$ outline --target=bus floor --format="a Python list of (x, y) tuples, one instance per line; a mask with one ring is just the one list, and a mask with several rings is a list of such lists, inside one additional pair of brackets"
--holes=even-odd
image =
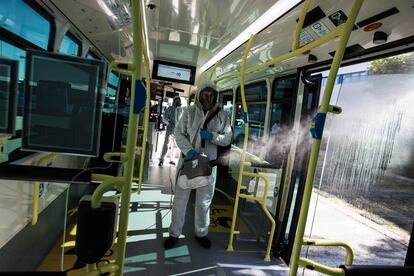
[[(226, 251), (233, 209), (231, 202), (222, 195), (216, 191), (211, 208), (211, 221), (209, 236), (213, 246), (209, 249), (202, 248), (194, 238), (194, 206), (195, 192), (191, 196), (187, 207), (186, 220), (182, 235), (175, 247), (166, 251), (163, 247), (164, 239), (169, 235), (168, 230), (171, 220), (171, 210), (173, 185), (175, 176), (175, 166), (167, 165), (163, 167), (154, 164), (150, 167), (149, 180), (144, 186), (140, 195), (134, 194), (131, 199), (131, 206), (136, 206), (135, 212), (131, 210), (129, 221), (129, 227), (124, 272), (133, 275), (264, 275), (287, 275), (287, 269), (280, 260), (274, 259), (270, 262), (264, 262), (265, 242), (240, 241), (236, 238), (234, 242), (235, 251), (231, 253)], [(250, 232), (246, 225), (242, 220), (239, 225), (240, 232)]]
[[(174, 248), (167, 250), (163, 248), (164, 239), (169, 235), (168, 230), (171, 220), (171, 208), (173, 197), (173, 186), (175, 175), (175, 166), (168, 164), (158, 168), (158, 162), (150, 163), (149, 178), (143, 185), (141, 194), (133, 193), (131, 197), (127, 243), (124, 270), (125, 275), (287, 275), (288, 269), (281, 260), (274, 258), (269, 263), (263, 260), (265, 252), (266, 242), (252, 239), (245, 239), (248, 234), (253, 235), (246, 223), (239, 219), (238, 229), (247, 235), (239, 238), (236, 236), (233, 244), (235, 251), (231, 253), (226, 251), (233, 209), (232, 204), (226, 197), (216, 191), (211, 208), (211, 223), (208, 236), (213, 246), (209, 249), (202, 248), (194, 238), (194, 193), (192, 193), (187, 207), (186, 220), (182, 235)], [(86, 268), (83, 264), (76, 268), (76, 257), (74, 253), (75, 225), (70, 225), (66, 235), (64, 247), (63, 270), (70, 270), (67, 275), (81, 275), (86, 272)], [(63, 241), (59, 240), (39, 267), (37, 271), (54, 271), (61, 270), (61, 245)], [(116, 255), (116, 244), (112, 249), (100, 263), (113, 261)], [(106, 194), (106, 196), (114, 195), (114, 191)]]

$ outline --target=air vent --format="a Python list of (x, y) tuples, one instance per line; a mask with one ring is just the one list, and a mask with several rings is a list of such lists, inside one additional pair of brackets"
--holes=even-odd
[[(345, 49), (344, 57), (351, 54), (361, 52), (365, 50), (361, 45), (357, 44), (349, 46)], [(333, 58), (335, 54), (335, 51), (329, 53)]]
[[(319, 6), (315, 7), (315, 8), (308, 12), (305, 18), (303, 28), (310, 25), (310, 24), (314, 23), (319, 20), (325, 17), (326, 15), (323, 11)], [(297, 23), (299, 19), (296, 19), (296, 21)]]
[(357, 26), (361, 28), (362, 27), (375, 22), (380, 21), (380, 20), (395, 14), (400, 12), (399, 11), (396, 7), (394, 7), (392, 8), (387, 10), (371, 17), (361, 21), (358, 24), (357, 22)]

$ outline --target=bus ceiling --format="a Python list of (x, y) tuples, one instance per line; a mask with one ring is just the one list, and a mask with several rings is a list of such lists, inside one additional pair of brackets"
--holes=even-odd
[[(304, 1), (297, 0), (261, 1), (224, 1), (217, 5), (211, 5), (209, 1), (188, 1), (180, 0), (168, 1), (152, 0), (148, 1), (140, 0), (144, 10), (143, 19), (147, 44), (151, 61), (160, 60), (196, 67), (196, 84), (202, 72), (208, 71), (207, 75), (215, 79), (227, 73), (239, 70), (245, 42), (252, 33), (256, 34), (247, 61), (247, 66), (255, 66), (282, 54), (289, 52), (294, 30)], [(82, 41), (82, 50), (85, 54), (92, 47), (107, 60), (132, 60), (132, 35), (130, 1), (122, 0), (50, 0), (36, 1), (54, 16), (56, 23), (56, 35), (62, 36), (67, 29)], [(353, 58), (357, 60), (394, 51), (407, 51), (413, 47), (414, 33), (413, 5), (411, 1), (399, 1), (380, 0), (376, 1), (365, 1), (359, 14), (346, 51), (345, 59)], [(309, 9), (301, 35), (300, 46), (305, 45), (326, 34), (347, 20), (352, 1), (314, 0)], [(276, 64), (261, 71), (247, 75), (247, 80), (294, 71), (298, 68), (322, 65), (332, 59), (338, 40), (333, 40), (302, 56)], [(218, 84), (224, 87), (233, 81), (230, 78)], [(219, 61), (212, 75), (211, 72), (217, 60)]]

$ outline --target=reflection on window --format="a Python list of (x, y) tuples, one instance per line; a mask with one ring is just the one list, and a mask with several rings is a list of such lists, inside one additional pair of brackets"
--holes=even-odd
[(25, 51), (6, 42), (0, 40), (0, 55), (19, 62), (18, 87), (18, 110), (17, 114), (22, 116), (23, 112), (23, 103), (24, 90), (23, 92), (24, 85), (23, 80), (24, 82), (25, 68), (25, 61), (26, 53)]
[(116, 106), (116, 102), (117, 92), (119, 81), (119, 76), (113, 72), (110, 72), (108, 79), (106, 95), (105, 96), (104, 103), (104, 107), (106, 112), (115, 112)]
[(80, 47), (80, 43), (75, 40), (68, 35), (65, 35), (62, 41), (61, 46), (59, 50), (60, 53), (66, 54), (74, 56), (78, 56)]
[(291, 76), (286, 78), (276, 79), (273, 84), (272, 99), (272, 105), (270, 125), (270, 135), (274, 136), (280, 132), (280, 126), (287, 126), (290, 124), (291, 112), (292, 97), (295, 93), (296, 89), (296, 76)]
[(6, 64), (0, 64), (0, 78), (1, 76), (0, 83), (0, 133), (8, 133), (9, 125), (9, 103), (11, 99), (11, 91), (10, 87), (11, 83), (10, 84), (11, 69), (10, 65)]
[(291, 78), (276, 80), (275, 81), (273, 89), (273, 99), (279, 99), (286, 98), (292, 96), (293, 93), (295, 89), (296, 79), (296, 77), (291, 77)]
[(270, 126), (271, 126), (270, 134), (273, 135), (277, 135), (280, 129), (281, 125), (281, 123), (285, 121), (285, 118), (291, 115), (290, 112), (290, 104), (286, 104), (274, 103), (272, 105), (272, 111), (271, 122)]
[[(245, 94), (248, 107), (249, 131), (249, 139), (248, 152), (258, 155), (260, 154), (261, 144), (259, 140), (264, 134), (264, 127), (266, 112), (267, 86), (265, 81), (245, 86)], [(237, 97), (235, 110), (236, 114), (235, 118), (233, 136), (234, 143), (239, 146), (243, 145), (245, 133), (245, 128), (243, 112), (241, 101), (240, 86), (237, 90)]]
[(44, 49), (48, 48), (50, 32), (51, 32), (51, 23), (22, 0), (9, 0), (0, 2), (0, 13), (1, 27), (11, 32)]
[(22, 148), (30, 150), (79, 154), (94, 156), (98, 155), (101, 115), (101, 100), (98, 86), (102, 85), (104, 73), (106, 69), (104, 65), (96, 61), (67, 57), (63, 60), (60, 55), (56, 55), (44, 52), (32, 51), (28, 57), (28, 68), (29, 86), (25, 86), (25, 110)]
[(118, 86), (119, 78), (115, 73), (111, 72), (110, 72), (109, 76), (108, 83), (109, 84), (115, 87), (117, 87)]
[(219, 103), (222, 110), (226, 112), (228, 116), (229, 120), (231, 120), (233, 111), (233, 94), (232, 90), (227, 90), (219, 93), (223, 95), (220, 103)]
[[(249, 127), (249, 131), (248, 129), (249, 137), (249, 143), (248, 152), (255, 154), (259, 154), (260, 150), (260, 144), (257, 140), (263, 136), (264, 132), (264, 126), (266, 111), (266, 103), (248, 103)], [(243, 145), (243, 142), (245, 134), (245, 125), (243, 119), (243, 109), (241, 104), (237, 104), (236, 109), (236, 118), (233, 133), (234, 143), (239, 146)]]
[[(266, 101), (267, 99), (267, 89), (266, 82), (262, 81), (264, 82), (261, 82), (245, 86), (245, 97), (247, 102), (262, 101)], [(236, 102), (241, 102), (241, 97), (240, 88), (238, 88), (237, 91), (237, 97)]]

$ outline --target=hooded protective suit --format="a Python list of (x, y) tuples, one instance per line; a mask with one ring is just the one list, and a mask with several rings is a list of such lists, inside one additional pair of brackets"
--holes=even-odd
[[(232, 136), (232, 132), (227, 113), (221, 110), (208, 122), (206, 130), (212, 133), (212, 139), (209, 141), (205, 141), (205, 148), (201, 147), (201, 141), (200, 130), (203, 126), (205, 119), (219, 107), (215, 104), (209, 111), (203, 110), (203, 106), (198, 100), (194, 105), (187, 108), (177, 125), (174, 133), (177, 145), (185, 156), (192, 150), (205, 154), (211, 160), (217, 160), (217, 145), (222, 146), (226, 146), (230, 144)], [(210, 221), (209, 213), (209, 209), (213, 196), (214, 192), (216, 172), (217, 168), (213, 167), (214, 184), (205, 186), (196, 189), (195, 218), (195, 234), (199, 237), (203, 237), (207, 235)], [(172, 212), (172, 221), (169, 230), (170, 236), (178, 238), (181, 233), (184, 224), (186, 208), (191, 189), (182, 189), (176, 184), (175, 191), (175, 195)], [(200, 92), (205, 88), (211, 88), (216, 91), (214, 84), (210, 82), (205, 82), (201, 85)], [(183, 157), (181, 157), (177, 167), (177, 174), (183, 163)]]

